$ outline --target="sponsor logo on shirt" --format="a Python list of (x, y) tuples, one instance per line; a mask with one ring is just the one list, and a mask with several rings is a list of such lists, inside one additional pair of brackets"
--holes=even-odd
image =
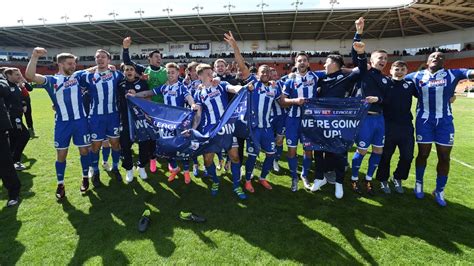
[(431, 87), (445, 86), (447, 84), (447, 80), (445, 79), (438, 79), (436, 80), (431, 80), (428, 82), (428, 86)]

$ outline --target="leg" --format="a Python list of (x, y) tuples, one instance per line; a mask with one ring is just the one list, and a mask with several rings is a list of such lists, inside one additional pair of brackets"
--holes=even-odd
[(437, 173), (436, 192), (440, 192), (444, 191), (444, 188), (447, 182), (449, 172), (450, 164), (450, 155), (452, 148), (452, 146), (445, 146), (437, 144), (436, 145), (437, 154), (438, 156)]
[(8, 191), (9, 200), (16, 200), (17, 202), (19, 196), (21, 185), (20, 181), (16, 172), (13, 166), (14, 163), (12, 159), (11, 154), (9, 150), (8, 136), (5, 131), (0, 131), (0, 168), (1, 176), (3, 184)]

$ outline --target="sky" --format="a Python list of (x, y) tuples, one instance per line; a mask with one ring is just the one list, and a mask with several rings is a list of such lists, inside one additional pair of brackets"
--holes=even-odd
[[(10, 5), (15, 5), (20, 8), (13, 8), (11, 12), (5, 9), (0, 18), (0, 27), (11, 26), (51, 24), (64, 23), (66, 17), (69, 22), (87, 22), (89, 18), (83, 16), (87, 14), (92, 15), (91, 20), (113, 20), (111, 13), (115, 13), (117, 19), (139, 18), (139, 13), (134, 13), (140, 10), (144, 11), (142, 17), (155, 17), (166, 16), (168, 14), (162, 10), (167, 8), (172, 9), (170, 16), (177, 15), (196, 14), (198, 9), (201, 14), (212, 13), (223, 13), (229, 10), (223, 6), (231, 6), (231, 12), (242, 12), (261, 11), (257, 5), (262, 3), (262, 0), (181, 0), (174, 1), (150, 0), (82, 0), (78, 1), (64, 0), (39, 1), (37, 0), (13, 0)], [(295, 2), (299, 2), (298, 8), (301, 10), (306, 9), (330, 9), (332, 0), (287, 0), (283, 1), (267, 0), (263, 0), (266, 11), (289, 10), (295, 10)], [(341, 8), (354, 8), (387, 7), (410, 3), (413, 0), (378, 0), (374, 1), (364, 0), (333, 0), (339, 3), (334, 4), (334, 9)]]

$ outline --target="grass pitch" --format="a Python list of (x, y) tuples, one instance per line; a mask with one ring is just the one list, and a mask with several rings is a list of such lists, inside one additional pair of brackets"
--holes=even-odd
[[(286, 161), (281, 160), (282, 173), (268, 176), (274, 191), (266, 191), (255, 182), (256, 192), (245, 201), (239, 201), (232, 192), (228, 174), (224, 174), (218, 197), (211, 198), (208, 179), (194, 178), (190, 185), (185, 185), (182, 176), (170, 184), (162, 167), (146, 181), (136, 180), (132, 184), (119, 183), (102, 171), (103, 187), (91, 190), (83, 196), (79, 193), (80, 179), (80, 165), (77, 148), (70, 147), (65, 179), (67, 199), (58, 204), (55, 197), (56, 182), (54, 164), (53, 131), (54, 119), (50, 101), (45, 91), (38, 89), (31, 93), (36, 134), (40, 137), (31, 140), (26, 149), (24, 161), (28, 169), (20, 173), (22, 202), (19, 207), (7, 208), (5, 189), (0, 196), (0, 265), (24, 264), (28, 265), (99, 264), (115, 265), (128, 264), (314, 264), (451, 264), (473, 265), (474, 261), (474, 180), (474, 133), (473, 99), (458, 97), (454, 107), (456, 132), (449, 179), (446, 192), (449, 207), (439, 208), (429, 194), (422, 200), (416, 200), (412, 192), (414, 181), (414, 166), (408, 181), (404, 183), (406, 194), (384, 196), (380, 192), (374, 197), (355, 197), (346, 181), (344, 199), (335, 200), (333, 185), (327, 185), (319, 192), (312, 194), (301, 189), (296, 193), (291, 193)], [(431, 192), (435, 186), (436, 155), (433, 151), (430, 157), (425, 179), (425, 192)], [(177, 216), (181, 210), (195, 212), (209, 219), (206, 224), (196, 224), (180, 221)], [(146, 233), (137, 232), (138, 219), (145, 208), (151, 209), (151, 225)], [(361, 167), (361, 174), (366, 173), (367, 157)]]

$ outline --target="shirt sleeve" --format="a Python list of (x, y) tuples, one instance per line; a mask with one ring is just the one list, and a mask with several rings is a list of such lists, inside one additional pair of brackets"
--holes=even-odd
[(187, 87), (185, 85), (181, 85), (180, 87), (181, 93), (182, 93), (184, 98), (186, 98), (189, 94), (190, 96), (190, 94)]
[(161, 86), (156, 87), (152, 89), (152, 90), (154, 94), (154, 95), (158, 95), (162, 94), (162, 92), (163, 86), (164, 86), (166, 85), (161, 85)]
[(289, 97), (290, 96), (293, 85), (293, 80), (289, 79), (284, 83), (282, 90), (282, 94), (284, 94), (284, 95)]
[(230, 83), (226, 81), (221, 81), (219, 85), (223, 88), (225, 92), (228, 92), (229, 88), (230, 85), (231, 87), (231, 84)]
[(200, 95), (200, 91), (196, 91), (195, 96), (194, 94), (194, 98), (195, 104), (200, 105), (202, 105), (202, 103)]

